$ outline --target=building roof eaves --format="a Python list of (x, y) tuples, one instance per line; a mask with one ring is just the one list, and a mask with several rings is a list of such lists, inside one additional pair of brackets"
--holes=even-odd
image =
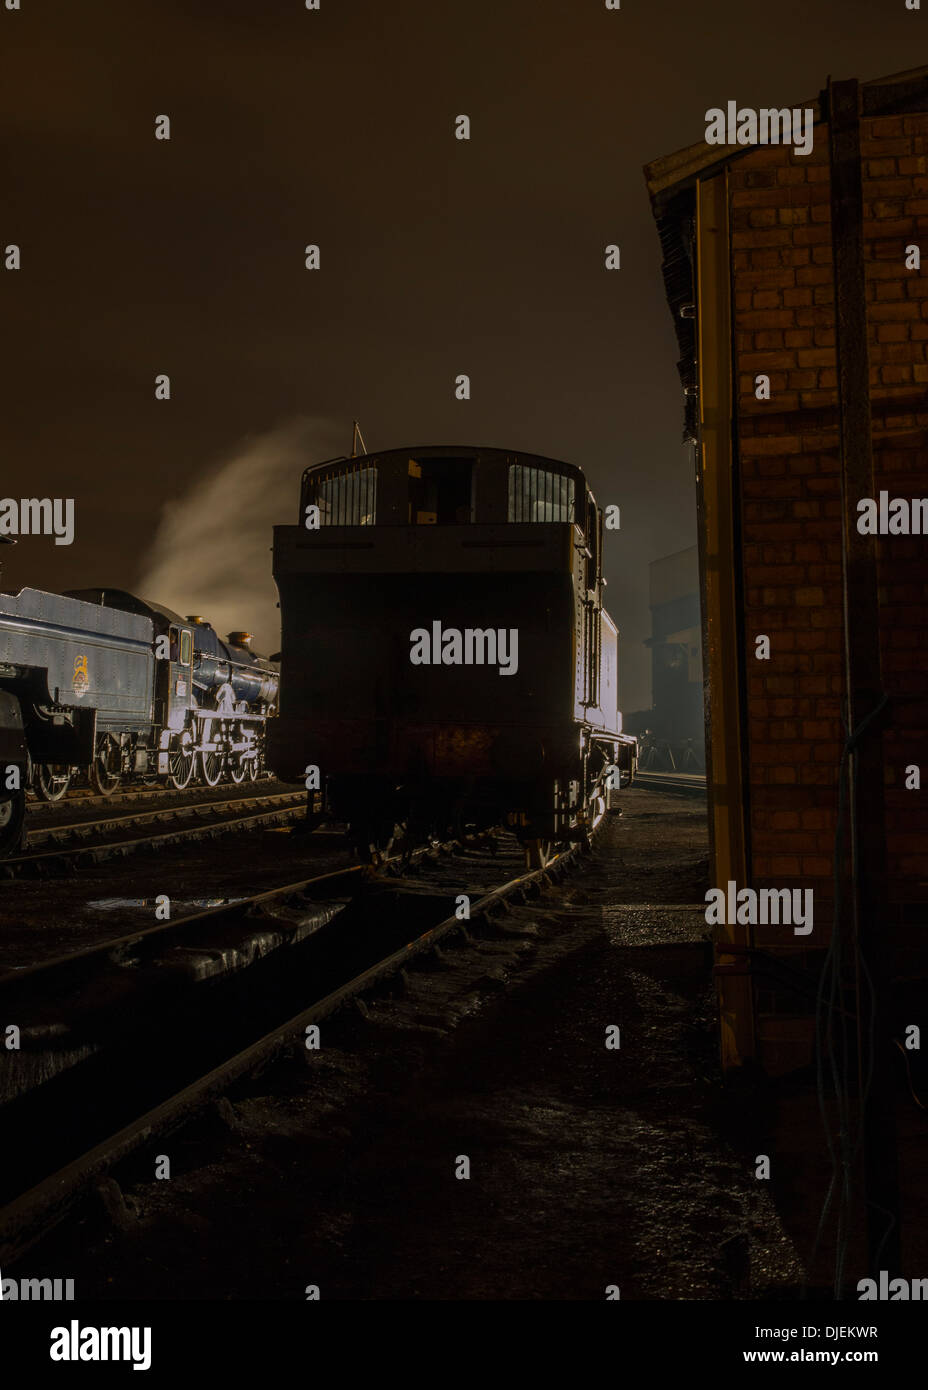
[[(676, 192), (699, 176), (720, 171), (732, 162), (754, 150), (758, 146), (709, 146), (702, 141), (650, 162), (643, 167), (652, 201), (658, 204), (671, 191)], [(928, 65), (861, 83), (863, 116), (868, 117), (928, 109)], [(827, 92), (822, 92), (815, 98), (798, 104), (800, 109), (812, 108), (814, 125), (827, 119)]]

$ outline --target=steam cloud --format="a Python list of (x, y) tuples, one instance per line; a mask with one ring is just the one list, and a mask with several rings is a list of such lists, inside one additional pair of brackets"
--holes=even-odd
[(300, 478), (304, 467), (345, 452), (350, 435), (333, 421), (301, 417), (269, 433), (244, 441), (238, 453), (196, 482), (182, 498), (167, 503), (150, 551), (144, 560), (136, 592), (185, 616), (195, 614), (205, 617), (221, 636), (240, 628), (253, 633), (255, 651), (267, 654), (280, 649), (280, 622), (272, 566), (273, 524), (295, 524), (298, 520)]

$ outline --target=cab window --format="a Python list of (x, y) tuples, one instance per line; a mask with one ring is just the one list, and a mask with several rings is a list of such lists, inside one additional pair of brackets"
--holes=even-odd
[(575, 484), (573, 479), (553, 471), (528, 465), (512, 464), (509, 470), (509, 497), (508, 518), (509, 522), (547, 522), (562, 523), (574, 521)]

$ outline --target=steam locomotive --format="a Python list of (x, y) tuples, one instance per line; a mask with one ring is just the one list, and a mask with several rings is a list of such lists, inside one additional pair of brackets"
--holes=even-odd
[(282, 693), (280, 714), (268, 731), (268, 763), (286, 781), (319, 776), (329, 813), (350, 825), (359, 847), (387, 844), (397, 822), (422, 831), (509, 823), (525, 844), (528, 863), (542, 862), (556, 841), (580, 837), (610, 788), (632, 777), (637, 742), (624, 734), (617, 704), (618, 634), (603, 604), (603, 517), (578, 467), (546, 458), (490, 448), (432, 446), (336, 459), (308, 468), (303, 475), (298, 525), (275, 527), (274, 574), (280, 596)]
[(235, 631), (224, 642), (202, 617), (186, 617), (117, 589), (83, 589), (61, 595), (25, 588), (17, 592), (0, 592), (0, 853), (11, 853), (21, 844), (27, 788), (48, 801), (63, 797), (76, 770), (86, 769), (94, 789), (106, 797), (124, 782), (165, 783), (181, 789), (197, 779), (213, 787), (226, 777), (235, 783), (257, 778), (263, 768), (265, 726), (277, 707), (279, 678), (276, 665), (250, 650), (250, 634)]

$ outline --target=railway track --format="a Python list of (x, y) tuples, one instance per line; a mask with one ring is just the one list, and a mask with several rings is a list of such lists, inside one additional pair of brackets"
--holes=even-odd
[[(63, 1002), (69, 997), (87, 1001), (88, 984), (100, 985), (100, 967), (145, 980), (145, 960), (163, 974), (167, 957), (179, 951), (191, 969), (193, 955), (214, 949), (207, 942), (247, 923), (285, 931), (279, 913), (301, 932), (300, 952), (277, 952), (288, 959), (277, 975), (279, 990), (262, 992), (256, 967), (247, 971), (247, 997), (257, 1010), (244, 1027), (235, 1012), (236, 993), (205, 1019), (199, 999), (190, 1016), (196, 1018), (197, 1057), (190, 1034), (175, 1056), (168, 1047), (136, 1051), (120, 1036), (115, 1050), (126, 1060), (125, 1076), (105, 1058), (102, 1088), (89, 1092), (86, 1065), (2, 1108), (22, 1139), (17, 1175), (7, 1172), (0, 1213), (0, 1265), (18, 1258), (55, 1226), (112, 1168), (149, 1143), (161, 1140), (219, 1097), (234, 1083), (288, 1050), (305, 1048), (306, 1030), (362, 996), (395, 981), (414, 962), (437, 957), (452, 938), (466, 949), (500, 930), (495, 920), (514, 901), (524, 901), (569, 871), (583, 852), (578, 844), (555, 856), (544, 868), (518, 873), (474, 896), (467, 921), (448, 909), (458, 900), (450, 884), (471, 886), (478, 868), (499, 875), (476, 846), (445, 843), (386, 861), (376, 872), (364, 865), (286, 885), (225, 907), (198, 912), (0, 979), (0, 1011), (6, 1016), (30, 993)], [(47, 1150), (53, 1134), (61, 1145), (78, 1137), (79, 1152), (58, 1151), (53, 1172)], [(184, 1035), (185, 1015), (171, 1011), (171, 1033)], [(409, 876), (430, 865), (438, 876), (438, 883)], [(123, 999), (120, 1010), (145, 1026), (145, 1020)], [(160, 1007), (164, 1002), (148, 985), (140, 992)], [(519, 859), (510, 846), (503, 858), (509, 871)], [(87, 1115), (86, 1094), (97, 1096), (92, 1117)], [(41, 1181), (26, 1186), (38, 1171)]]
[(645, 772), (637, 771), (633, 784), (649, 790), (658, 790), (672, 794), (696, 797), (704, 797), (706, 793), (706, 779), (704, 774), (653, 772)]
[[(87, 821), (66, 821), (30, 827), (27, 832), (25, 853), (2, 861), (2, 869), (14, 876), (30, 869), (88, 858), (95, 862), (110, 857), (216, 834), (285, 821), (301, 814), (306, 806), (306, 792), (290, 790), (265, 793), (247, 793), (199, 802), (182, 802), (141, 811), (99, 816)], [(163, 830), (139, 836), (131, 832), (148, 825), (165, 825)]]
[[(63, 797), (52, 800), (44, 800), (31, 790), (27, 791), (27, 800), (30, 816), (78, 806), (85, 807), (94, 805), (109, 806), (136, 801), (141, 802), (158, 797), (164, 798), (169, 797), (180, 799), (193, 793), (207, 794), (211, 789), (205, 784), (191, 784), (187, 789), (179, 789), (163, 783), (152, 785), (134, 785), (122, 786), (107, 795), (99, 794), (89, 787), (70, 787)], [(275, 781), (269, 774), (263, 772), (256, 783), (250, 783), (250, 789), (255, 792), (262, 784)], [(212, 789), (219, 792), (232, 790), (237, 784), (227, 781)]]

